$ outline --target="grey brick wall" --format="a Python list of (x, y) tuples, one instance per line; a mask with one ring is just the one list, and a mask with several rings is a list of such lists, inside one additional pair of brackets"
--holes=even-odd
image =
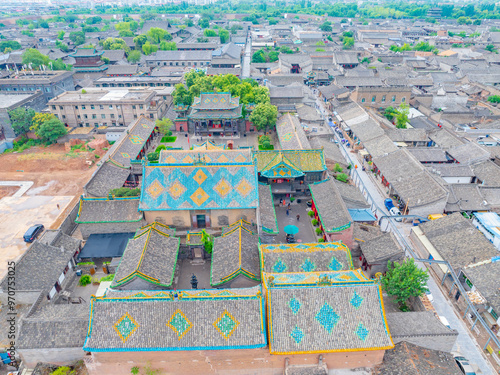
[(82, 234), (83, 239), (86, 240), (91, 234), (108, 233), (135, 233), (138, 229), (146, 224), (146, 220), (142, 220), (138, 222), (126, 223), (109, 223), (87, 224), (78, 224), (78, 228), (79, 228)]

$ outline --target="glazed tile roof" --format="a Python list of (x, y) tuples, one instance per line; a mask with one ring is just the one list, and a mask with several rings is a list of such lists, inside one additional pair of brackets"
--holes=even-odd
[(200, 97), (194, 98), (188, 118), (201, 119), (240, 118), (242, 115), (242, 107), (239, 103), (239, 97), (232, 97), (230, 93), (201, 93)]
[(258, 208), (257, 174), (255, 166), (251, 164), (244, 165), (200, 166), (195, 165), (189, 166), (175, 167), (159, 164), (143, 166), (143, 184), (139, 209), (143, 211), (172, 210), (222, 209)]
[(372, 281), (349, 283), (335, 283), (331, 285), (308, 287), (270, 286), (267, 290), (267, 297), (270, 349), (271, 354), (290, 354), (357, 351), (370, 350), (382, 350), (394, 347), (385, 318), (381, 287)]
[(323, 282), (327, 281), (333, 285), (339, 285), (347, 283), (362, 283), (368, 280), (361, 270), (361, 269), (353, 270), (329, 271), (322, 272), (278, 273), (270, 272), (272, 273), (263, 272), (263, 281), (266, 287), (275, 286), (291, 286), (295, 287), (300, 286), (307, 286), (314, 287)]
[(242, 227), (248, 231), (251, 232), (256, 232), (256, 227), (254, 226), (250, 223), (242, 219), (241, 219), (236, 222), (226, 227), (222, 227), (222, 235), (228, 234), (228, 233), (233, 231), (235, 229)]
[(313, 272), (333, 271), (348, 270), (352, 269), (352, 260), (350, 252), (347, 246), (340, 242), (330, 242), (326, 243), (311, 243), (289, 244), (278, 244), (260, 245), (260, 251), (262, 270), (263, 272), (274, 273), (306, 272)]
[(120, 167), (107, 160), (94, 174), (90, 180), (85, 186), (86, 193), (95, 197), (105, 197), (109, 195), (110, 190), (123, 187), (124, 184), (130, 174), (130, 170), (127, 168)]
[(270, 234), (278, 234), (279, 231), (274, 203), (270, 185), (259, 183), (258, 187), (259, 193), (259, 208), (260, 224), (262, 227), (263, 232)]
[(252, 162), (251, 152), (250, 149), (224, 150), (222, 149), (214, 149), (210, 150), (190, 150), (186, 151), (182, 150), (162, 150), (160, 156), (160, 164), (179, 165), (192, 165), (195, 163), (212, 164), (216, 165), (227, 164), (235, 165), (236, 164), (248, 164)]
[(110, 160), (119, 166), (130, 167), (130, 160), (136, 160), (148, 139), (155, 128), (155, 123), (143, 116), (141, 116), (127, 128), (126, 133), (117, 142), (119, 143), (110, 156)]
[(136, 235), (129, 241), (123, 255), (112, 284), (111, 288), (127, 288), (127, 284), (137, 279), (141, 279), (148, 283), (164, 287), (168, 287), (172, 285), (180, 242), (179, 238), (171, 236), (165, 232), (169, 228), (157, 223), (156, 223), (144, 227), (137, 231)]
[(209, 140), (206, 141), (200, 144), (195, 144), (193, 145), (193, 149), (194, 151), (205, 150), (224, 150), (225, 148), (225, 144), (216, 144), (213, 142)]
[(83, 350), (92, 352), (147, 351), (212, 350), (258, 348), (266, 347), (267, 343), (264, 313), (264, 300), (260, 286), (251, 288), (201, 291), (177, 291), (177, 298), (173, 298), (175, 293), (166, 291), (154, 293), (152, 297), (150, 292), (138, 292), (134, 294), (115, 292), (100, 298), (92, 297), (89, 328)]
[(101, 198), (87, 198), (81, 197), (79, 210), (75, 222), (79, 224), (90, 223), (106, 223), (135, 222), (139, 222), (143, 217), (142, 213), (138, 211), (139, 203), (139, 198), (117, 198), (113, 199)]
[(282, 169), (286, 172), (287, 168), (291, 168), (290, 173), (295, 171), (306, 172), (324, 171), (326, 168), (323, 151), (322, 149), (313, 150), (309, 149), (307, 150), (280, 150), (258, 151), (253, 151), (253, 157), (256, 161), (258, 172), (268, 172), (274, 174), (275, 169), (279, 173)]
[(297, 117), (293, 116), (289, 113), (285, 114), (279, 118), (276, 125), (276, 129), (280, 144), (282, 149), (297, 150), (306, 149), (310, 149), (311, 147), (302, 127)]
[(345, 203), (342, 198), (334, 182), (330, 179), (311, 184), (308, 185), (311, 192), (314, 204), (320, 218), (321, 224), (326, 232), (338, 232), (350, 227), (352, 220)]
[(215, 237), (214, 242), (211, 265), (211, 277), (210, 282), (212, 286), (222, 285), (240, 275), (246, 276), (248, 278), (256, 281), (260, 281), (260, 268), (258, 248), (259, 237), (247, 228), (251, 224), (241, 220), (236, 223), (238, 224), (227, 231), (220, 237)]

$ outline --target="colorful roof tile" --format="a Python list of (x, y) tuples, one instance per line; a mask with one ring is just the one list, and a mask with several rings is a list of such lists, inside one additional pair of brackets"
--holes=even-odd
[(264, 315), (264, 300), (260, 286), (251, 288), (223, 290), (194, 291), (144, 292), (144, 296), (135, 296), (129, 292), (110, 292), (104, 297), (91, 297), (90, 322), (84, 346), (84, 351), (95, 352), (204, 350), (241, 349), (261, 348), (267, 346), (267, 341)]
[[(258, 171), (267, 177), (278, 178), (285, 178), (298, 177), (302, 175), (306, 172), (319, 172), (327, 169), (325, 164), (323, 150), (321, 149), (316, 150), (312, 149), (306, 150), (281, 150), (253, 151), (253, 157), (256, 162)], [(290, 174), (287, 176), (287, 170), (290, 170)], [(285, 174), (281, 174), (282, 170)]]
[(216, 148), (205, 150), (201, 149), (197, 150), (161, 150), (159, 163), (167, 165), (191, 165), (195, 164), (212, 165), (220, 165), (227, 164), (231, 165), (246, 164), (252, 163), (251, 150), (249, 149), (225, 150), (223, 149)]

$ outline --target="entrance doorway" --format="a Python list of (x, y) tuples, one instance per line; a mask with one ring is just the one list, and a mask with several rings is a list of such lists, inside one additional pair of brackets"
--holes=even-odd
[(205, 215), (196, 215), (197, 225), (198, 228), (205, 228), (206, 226), (206, 220)]

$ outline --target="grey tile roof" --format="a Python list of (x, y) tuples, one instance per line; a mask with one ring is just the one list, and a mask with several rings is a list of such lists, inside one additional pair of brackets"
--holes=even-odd
[(107, 197), (110, 191), (110, 190), (122, 187), (130, 174), (130, 170), (127, 168), (119, 167), (108, 161), (106, 161), (96, 171), (84, 188), (87, 194), (96, 197)]
[(102, 56), (107, 58), (111, 61), (109, 62), (114, 62), (125, 59), (125, 51), (123, 50), (106, 50)]
[(393, 344), (385, 321), (381, 291), (378, 284), (369, 281), (358, 283), (348, 283), (329, 286), (305, 287), (270, 287), (268, 291), (268, 316), (270, 335), (270, 354), (291, 354), (307, 352), (332, 352), (352, 350), (380, 350), (392, 348)]
[(84, 350), (94, 352), (105, 351), (109, 352), (120, 351), (152, 350), (159, 351), (236, 349), (265, 347), (267, 343), (263, 312), (264, 300), (260, 286), (252, 288), (244, 289), (210, 290), (196, 291), (177, 291), (178, 298), (174, 300), (173, 293), (161, 292), (153, 296), (141, 297), (149, 292), (135, 293), (133, 299), (127, 298), (120, 293), (114, 293), (114, 297), (93, 298), (90, 321), (91, 327), (84, 345)]
[(394, 143), (386, 134), (380, 136), (363, 141), (363, 145), (368, 153), (373, 157), (380, 156), (384, 154), (393, 152), (398, 150)]
[(117, 141), (118, 145), (110, 155), (110, 159), (122, 166), (126, 167), (130, 166), (130, 160), (136, 160), (142, 150), (144, 145), (155, 129), (155, 123), (143, 116), (141, 116), (127, 128), (126, 133)]
[(110, 65), (106, 71), (106, 75), (110, 76), (113, 75), (132, 75), (136, 74), (139, 70), (139, 66), (137, 65)]
[(323, 227), (326, 232), (333, 232), (347, 228), (352, 224), (352, 220), (345, 204), (334, 182), (330, 179), (308, 185), (312, 195), (314, 205), (318, 213)]
[(378, 226), (369, 225), (360, 223), (354, 222), (354, 226), (353, 230), (354, 234), (354, 240), (361, 243), (368, 240), (378, 237), (383, 234), (383, 233)]
[(399, 312), (387, 313), (387, 322), (393, 339), (399, 341), (411, 337), (420, 337), (429, 336), (429, 340), (433, 336), (438, 336), (447, 335), (458, 336), (458, 332), (445, 326), (432, 311), (413, 311), (411, 312)]
[(425, 170), (408, 178), (404, 178), (397, 180), (389, 180), (397, 194), (406, 202), (408, 202), (408, 209), (416, 208), (437, 202), (446, 200), (449, 193), (438, 181), (431, 176), (427, 170)]
[[(18, 292), (25, 291), (37, 291), (48, 290), (53, 286), (68, 264), (75, 252), (65, 248), (60, 248), (44, 244), (35, 240), (26, 251), (19, 261), (16, 262), (16, 289)], [(7, 288), (7, 280), (5, 277), (0, 284), (1, 289), (5, 291)]]
[(462, 164), (470, 164), (488, 160), (490, 157), (490, 153), (480, 146), (474, 143), (470, 142), (465, 144), (448, 149), (447, 152), (450, 156)]
[(433, 172), (439, 172), (440, 177), (473, 177), (475, 176), (470, 166), (457, 164), (439, 164), (437, 165), (433, 165), (428, 168)]
[(139, 222), (143, 217), (142, 213), (138, 211), (139, 203), (139, 198), (123, 198), (107, 199), (85, 198), (80, 198), (80, 206), (78, 215), (75, 221), (77, 223), (96, 223), (129, 222)]
[(368, 208), (371, 206), (367, 202), (365, 198), (358, 188), (354, 185), (348, 184), (337, 180), (333, 180), (342, 198), (346, 205), (347, 209), (353, 209)]
[(485, 205), (485, 199), (481, 193), (478, 184), (469, 184), (459, 183), (457, 184), (450, 184), (447, 186), (450, 192), (445, 210), (448, 212), (479, 211), (489, 210), (491, 208), (487, 202)]
[(372, 265), (375, 263), (386, 264), (389, 259), (393, 261), (404, 257), (404, 252), (403, 250), (392, 233), (387, 233), (378, 237), (361, 243), (360, 245), (361, 251), (369, 264)]
[(409, 152), (403, 149), (398, 149), (397, 151), (384, 155), (373, 158), (373, 162), (387, 180), (392, 183), (393, 181), (410, 178), (422, 172), (424, 168), (416, 159), (409, 154)]
[(312, 272), (333, 271), (348, 270), (352, 269), (352, 260), (349, 248), (340, 242), (329, 242), (327, 243), (312, 243), (290, 244), (277, 244), (261, 245), (260, 248), (262, 267), (263, 272), (269, 273)]
[(429, 133), (429, 138), (433, 141), (439, 146), (444, 149), (447, 149), (451, 147), (462, 145), (464, 142), (457, 137), (446, 129), (439, 129)]
[(425, 129), (387, 129), (386, 134), (395, 142), (417, 142), (428, 141), (428, 137)]
[(293, 83), (296, 83), (303, 84), (304, 80), (304, 79), (301, 75), (297, 74), (272, 74), (274, 75), (270, 75), (266, 78), (271, 85), (276, 86), (287, 86)]
[(325, 160), (331, 163), (337, 163), (346, 165), (345, 159), (340, 151), (339, 147), (334, 142), (330, 142), (330, 140), (326, 138), (320, 137), (312, 137), (310, 140), (310, 144), (313, 149), (320, 149), (322, 148), (324, 152), (324, 156)]
[(159, 51), (151, 55), (146, 57), (146, 61), (203, 61), (212, 61), (212, 51), (208, 50), (195, 51), (181, 50), (179, 51)]
[(373, 119), (370, 118), (365, 121), (350, 125), (350, 127), (354, 135), (363, 142), (379, 137), (384, 135), (384, 131), (380, 127)]
[(287, 150), (291, 150), (312, 149), (302, 127), (297, 117), (293, 116), (288, 112), (281, 117), (277, 120), (276, 128), (280, 143), (281, 148)]
[(240, 224), (221, 236), (214, 239), (214, 242), (211, 265), (211, 278), (210, 282), (212, 286), (221, 285), (240, 275), (242, 275), (250, 279), (260, 281), (260, 266), (258, 248), (258, 244), (259, 240), (257, 235), (245, 228), (244, 224), (240, 219)]
[(500, 167), (494, 163), (490, 161), (486, 161), (484, 162), (472, 165), (471, 167), (475, 175), (482, 184), (483, 186), (494, 187), (500, 187)]
[(41, 242), (45, 244), (60, 248), (62, 247), (66, 250), (76, 252), (80, 247), (82, 240), (69, 236), (64, 233), (60, 230), (46, 230), (43, 235), (39, 240)]
[(493, 257), (498, 255), (498, 251), (485, 237), (481, 232), (474, 227), (470, 221), (465, 218), (459, 213), (455, 213), (436, 220), (433, 220), (419, 225), (419, 227), (444, 260), (448, 261), (455, 270), (461, 269), (469, 265), (491, 259)]
[(357, 53), (353, 52), (342, 52), (338, 51), (340, 52), (335, 52), (333, 55), (333, 59), (334, 63), (339, 64), (359, 64), (358, 56)]
[(466, 267), (462, 270), (466, 276), (483, 297), (487, 300), (487, 302), (497, 313), (500, 312), (500, 283), (499, 279), (500, 271), (500, 262), (486, 262), (482, 264), (471, 265), (470, 267)]
[(277, 219), (270, 185), (259, 183), (258, 187), (259, 193), (259, 206), (260, 222), (262, 229), (265, 233), (274, 234), (278, 234), (279, 230), (277, 222)]
[(163, 225), (150, 225), (139, 229), (133, 239), (129, 240), (126, 247), (112, 283), (111, 287), (127, 289), (127, 284), (139, 278), (149, 283), (153, 284), (151, 288), (154, 289), (154, 285), (162, 287), (168, 287), (172, 285), (180, 242), (179, 238), (171, 236)]
[(432, 147), (434, 148), (428, 147), (420, 147), (418, 148), (408, 148), (408, 150), (418, 161), (423, 162), (444, 163), (449, 162), (443, 149)]
[(89, 309), (88, 304), (78, 304), (60, 305), (48, 304), (43, 306), (28, 318), (23, 319), (17, 343), (19, 349), (45, 349), (68, 348), (80, 348), (83, 346), (87, 332), (89, 320)]
[(383, 364), (377, 366), (374, 371), (374, 375), (464, 375), (457, 366), (453, 357), (450, 353), (422, 348), (422, 347), (405, 342), (397, 343), (394, 349), (385, 352)]
[(288, 86), (280, 87), (270, 86), (269, 87), (269, 94), (271, 99), (280, 98), (285, 98), (289, 99), (293, 98), (298, 99), (302, 99), (304, 96), (304, 94), (302, 86), (296, 85), (298, 86), (292, 85)]

